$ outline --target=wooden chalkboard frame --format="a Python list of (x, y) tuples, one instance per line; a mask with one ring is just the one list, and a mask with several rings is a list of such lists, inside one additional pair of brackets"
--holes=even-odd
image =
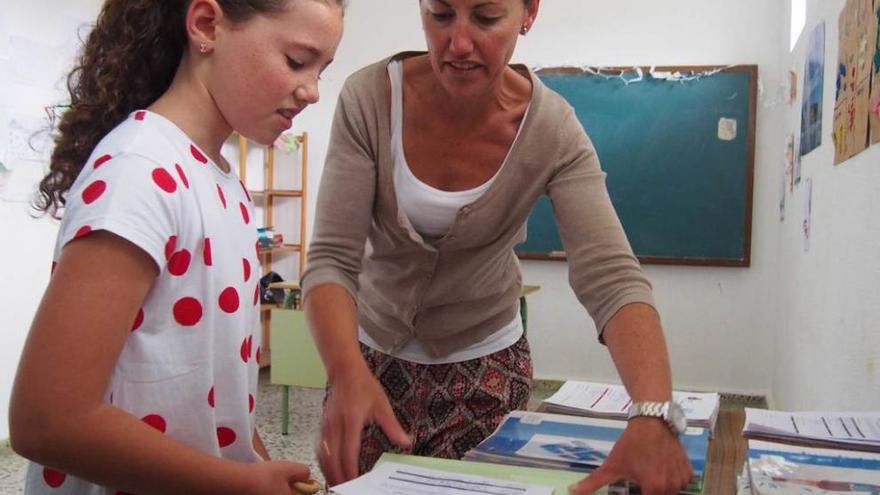
[[(640, 67), (644, 74), (652, 72), (679, 72), (686, 75), (713, 71), (730, 72), (746, 72), (749, 76), (749, 111), (746, 144), (746, 183), (744, 187), (744, 234), (743, 257), (739, 259), (717, 258), (701, 258), (691, 257), (685, 258), (646, 256), (638, 256), (639, 261), (644, 264), (749, 267), (751, 260), (751, 237), (752, 225), (754, 169), (755, 163), (758, 81), (758, 65), (736, 65), (728, 66), (696, 65), (694, 66), (670, 66)], [(555, 251), (549, 253), (541, 252), (528, 252), (516, 251), (519, 259), (567, 261), (565, 252)], [(584, 70), (574, 67), (554, 67), (537, 70), (536, 75), (569, 74), (586, 74)], [(601, 68), (600, 74), (614, 76), (635, 71), (636, 67)]]

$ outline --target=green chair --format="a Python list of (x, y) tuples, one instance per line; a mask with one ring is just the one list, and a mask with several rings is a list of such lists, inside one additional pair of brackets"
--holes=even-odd
[(290, 386), (314, 388), (325, 388), (327, 379), (325, 370), (306, 324), (304, 312), (300, 310), (273, 309), (271, 317), (270, 338), (271, 360), (270, 383), (283, 386), (282, 397), (282, 434), (287, 434), (289, 425), (289, 404)]

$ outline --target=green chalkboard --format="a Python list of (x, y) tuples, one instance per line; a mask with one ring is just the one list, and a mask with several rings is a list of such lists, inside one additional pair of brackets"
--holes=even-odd
[[(649, 68), (643, 68), (642, 79), (634, 69), (601, 72), (597, 75), (574, 69), (549, 69), (538, 71), (540, 79), (570, 103), (594, 144), (607, 178), (609, 193), (635, 253), (643, 263), (739, 266), (749, 266), (757, 84), (757, 66), (700, 67), (655, 67), (653, 71), (680, 74), (678, 80), (651, 77)], [(527, 240), (515, 248), (520, 257), (530, 259), (565, 259), (549, 199), (542, 196), (531, 213), (527, 225)]]

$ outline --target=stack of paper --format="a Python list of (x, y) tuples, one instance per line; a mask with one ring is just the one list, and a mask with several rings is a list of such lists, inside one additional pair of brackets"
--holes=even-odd
[[(555, 394), (542, 402), (542, 410), (549, 412), (591, 417), (615, 419), (626, 419), (631, 400), (625, 388), (619, 385), (567, 380)], [(698, 393), (673, 391), (673, 399), (682, 406), (690, 426), (707, 428), (713, 435), (719, 409), (720, 399), (718, 393)]]
[(752, 495), (809, 495), (853, 493), (872, 494), (880, 494), (880, 455), (876, 454), (844, 450), (815, 448), (754, 440), (749, 440), (747, 458), (749, 485)]
[(742, 435), (748, 438), (787, 442), (815, 446), (822, 446), (870, 452), (880, 452), (880, 413), (875, 412), (861, 413), (819, 412), (788, 412), (746, 408), (746, 416)]
[(439, 495), (472, 495), (476, 493), (499, 495), (553, 495), (553, 487), (499, 480), (486, 477), (454, 473), (390, 462), (386, 462), (378, 466), (368, 473), (351, 481), (333, 487), (330, 493), (340, 495), (396, 495), (400, 494)]
[[(506, 464), (589, 472), (602, 464), (627, 425), (623, 421), (518, 411), (514, 411), (507, 415), (493, 434), (467, 453), (464, 458), (468, 460)], [(695, 478), (683, 493), (700, 493), (708, 448), (708, 431), (702, 428), (688, 428), (682, 439), (694, 468)]]

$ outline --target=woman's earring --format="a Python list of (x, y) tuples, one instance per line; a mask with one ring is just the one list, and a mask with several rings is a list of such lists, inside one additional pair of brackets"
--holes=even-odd
[(521, 36), (522, 35), (526, 35), (527, 34), (529, 30), (529, 26), (527, 25), (523, 25), (520, 31)]
[(205, 42), (201, 42), (199, 46), (199, 52), (203, 54), (209, 53), (208, 52), (208, 47), (206, 43)]

